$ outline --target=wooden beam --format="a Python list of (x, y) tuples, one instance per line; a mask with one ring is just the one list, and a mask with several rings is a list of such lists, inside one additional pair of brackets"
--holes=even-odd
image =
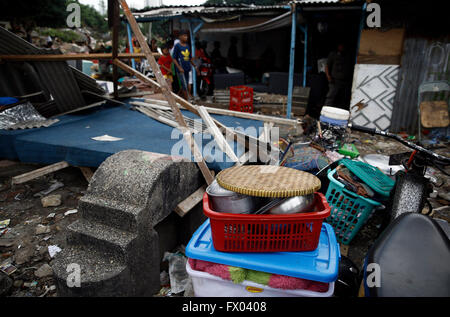
[(183, 217), (192, 209), (199, 203), (202, 201), (204, 194), (206, 190), (206, 185), (204, 185), (198, 189), (192, 194), (184, 200), (177, 205), (174, 210), (180, 217)]
[[(59, 54), (37, 55), (0, 55), (0, 61), (54, 61), (77, 60), (112, 60), (114, 56), (110, 53), (93, 53), (89, 54)], [(145, 54), (141, 53), (118, 53), (118, 59), (145, 58)], [(152, 53), (156, 57), (161, 55), (158, 53)]]
[(81, 171), (83, 175), (87, 181), (89, 183), (94, 173), (93, 172), (91, 169), (92, 168), (86, 167), (79, 167), (79, 168)]
[(62, 169), (68, 167), (69, 165), (66, 161), (62, 161), (57, 163), (37, 169), (33, 171), (16, 176), (12, 177), (11, 185), (12, 183), (12, 185), (24, 183), (26, 182), (37, 178), (48, 174)]
[[(113, 19), (112, 24), (112, 59), (115, 60), (118, 56), (118, 48), (119, 42), (118, 44), (119, 36), (119, 16), (120, 12), (119, 7), (119, 3), (115, 1), (112, 4), (112, 15)], [(117, 65), (113, 65), (113, 86), (114, 98), (117, 99), (118, 97), (118, 70)]]
[[(271, 122), (283, 125), (297, 125), (301, 123), (300, 120), (290, 119), (266, 115), (262, 115), (251, 113), (242, 112), (223, 109), (210, 107), (205, 107), (209, 114), (216, 114), (236, 117), (254, 120), (267, 122)], [(162, 100), (146, 99), (145, 98), (145, 102), (150, 104), (155, 103), (159, 105), (163, 106), (166, 102)]]
[[(183, 117), (179, 108), (177, 107), (174, 95), (171, 91), (166, 80), (163, 76), (157, 63), (136, 21), (125, 0), (118, 0), (122, 7), (123, 11), (134, 34), (141, 47), (143, 52), (153, 71), (164, 96), (168, 102), (171, 108), (176, 120), (178, 123), (185, 139), (190, 146), (196, 162), (202, 173), (208, 185), (213, 182), (214, 178), (209, 170), (197, 145), (192, 137), (192, 133), (188, 127)], [(138, 78), (146, 82), (153, 82), (146, 76), (137, 71), (139, 75)], [(121, 67), (129, 66), (117, 59), (113, 59), (114, 64)]]

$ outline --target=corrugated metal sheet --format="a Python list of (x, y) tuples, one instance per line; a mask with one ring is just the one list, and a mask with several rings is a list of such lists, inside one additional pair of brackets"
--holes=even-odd
[[(418, 89), (421, 83), (428, 81), (444, 80), (449, 81), (450, 79), (449, 65), (450, 51), (449, 37), (437, 41), (433, 41), (425, 38), (410, 37), (405, 39), (403, 53), (399, 75), (399, 80), (394, 101), (394, 107), (391, 122), (390, 130), (393, 132), (407, 131), (409, 133), (413, 133), (417, 132), (418, 118)], [(449, 100), (449, 94), (424, 93), (420, 100)]]
[[(69, 111), (87, 105), (80, 90), (86, 90), (101, 94), (106, 93), (103, 89), (97, 85), (94, 79), (80, 72), (76, 72), (64, 61), (52, 61), (50, 62), (41, 62), (19, 63), (18, 62), (6, 63), (0, 67), (2, 81), (0, 81), (0, 93), (4, 95), (22, 95), (43, 90), (47, 100), (54, 100), (54, 103), (47, 103), (44, 111), (46, 116)], [(61, 53), (58, 51), (42, 49), (35, 46), (3, 28), (0, 27), (0, 54), (5, 55), (30, 54), (50, 54)], [(26, 72), (21, 65), (28, 65)], [(33, 82), (27, 81), (27, 77), (32, 77)], [(49, 109), (56, 104), (56, 109)]]
[(136, 18), (153, 17), (151, 18), (160, 17), (172, 17), (186, 15), (208, 15), (245, 13), (260, 12), (276, 10), (285, 10), (285, 5), (269, 5), (265, 6), (255, 5), (248, 5), (241, 4), (237, 5), (213, 5), (181, 6), (167, 6), (157, 7), (150, 10), (133, 12), (133, 14)]

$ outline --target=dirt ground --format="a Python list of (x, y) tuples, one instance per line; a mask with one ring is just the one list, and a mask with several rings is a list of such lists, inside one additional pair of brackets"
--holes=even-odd
[[(49, 246), (56, 246), (62, 249), (66, 246), (66, 228), (69, 224), (78, 219), (79, 213), (64, 215), (67, 211), (76, 209), (80, 198), (85, 193), (88, 183), (78, 168), (69, 167), (53, 173), (22, 184), (10, 186), (11, 177), (31, 171), (42, 166), (4, 161), (0, 169), (0, 221), (10, 219), (9, 231), (0, 237), (0, 246), (1, 262), (12, 260), (12, 264), (18, 269), (9, 276), (13, 281), (13, 286), (8, 296), (28, 297), (45, 296), (56, 296), (56, 291), (51, 270), (44, 264), (53, 264), (49, 252)], [(53, 207), (43, 207), (40, 197), (34, 197), (39, 192), (47, 189), (58, 180), (65, 185), (47, 195), (60, 195), (61, 204)], [(41, 234), (38, 230), (44, 231)], [(41, 271), (37, 271), (42, 267)]]
[[(11, 177), (25, 173), (41, 166), (8, 161), (0, 161), (0, 221), (10, 219), (7, 229), (0, 237), (0, 264), (11, 263), (16, 269), (8, 278), (1, 272), (4, 278), (3, 283), (13, 284), (3, 296), (26, 297), (49, 296), (57, 296), (51, 269), (52, 259), (49, 253), (49, 247), (56, 246), (62, 249), (66, 248), (66, 229), (69, 224), (77, 220), (80, 216), (78, 212), (66, 215), (67, 211), (76, 209), (79, 201), (87, 189), (88, 183), (79, 169), (74, 167), (69, 167), (45, 176), (11, 187)], [(358, 267), (362, 267), (365, 255), (378, 236), (383, 218), (383, 212), (377, 212), (368, 221), (349, 246), (347, 255)], [(405, 152), (407, 149), (396, 142), (372, 136), (355, 133), (350, 135), (350, 141), (355, 144), (361, 155), (372, 153), (389, 154)], [(449, 178), (435, 170), (433, 176), (441, 180), (443, 185), (438, 189), (439, 195), (435, 198), (430, 199), (433, 208), (442, 207), (431, 216), (450, 221), (450, 203), (447, 199), (450, 191)], [(47, 189), (59, 181), (63, 186), (47, 195), (60, 195), (61, 203), (52, 207), (43, 207), (41, 200), (38, 193)], [(450, 154), (448, 146), (436, 151), (442, 154)], [(0, 296), (2, 291), (2, 285), (0, 281)]]

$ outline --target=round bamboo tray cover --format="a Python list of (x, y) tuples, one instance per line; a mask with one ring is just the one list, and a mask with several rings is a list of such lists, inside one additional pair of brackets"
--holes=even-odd
[(321, 181), (314, 175), (309, 173), (286, 167), (281, 166), (259, 165), (246, 165), (233, 167), (223, 170), (217, 175), (217, 182), (224, 188), (242, 194), (261, 197), (270, 197), (274, 198), (300, 196), (311, 194), (321, 188)]

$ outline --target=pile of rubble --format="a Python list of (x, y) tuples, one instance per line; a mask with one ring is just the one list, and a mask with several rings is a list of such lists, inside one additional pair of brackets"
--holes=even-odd
[(66, 246), (65, 228), (78, 218), (77, 208), (79, 199), (83, 194), (87, 184), (81, 173), (76, 168), (71, 168), (21, 184), (10, 186), (11, 177), (34, 167), (29, 165), (7, 161), (1, 161), (0, 181), (0, 295), (7, 296), (32, 297), (57, 296), (53, 276), (52, 263), (54, 256)]

